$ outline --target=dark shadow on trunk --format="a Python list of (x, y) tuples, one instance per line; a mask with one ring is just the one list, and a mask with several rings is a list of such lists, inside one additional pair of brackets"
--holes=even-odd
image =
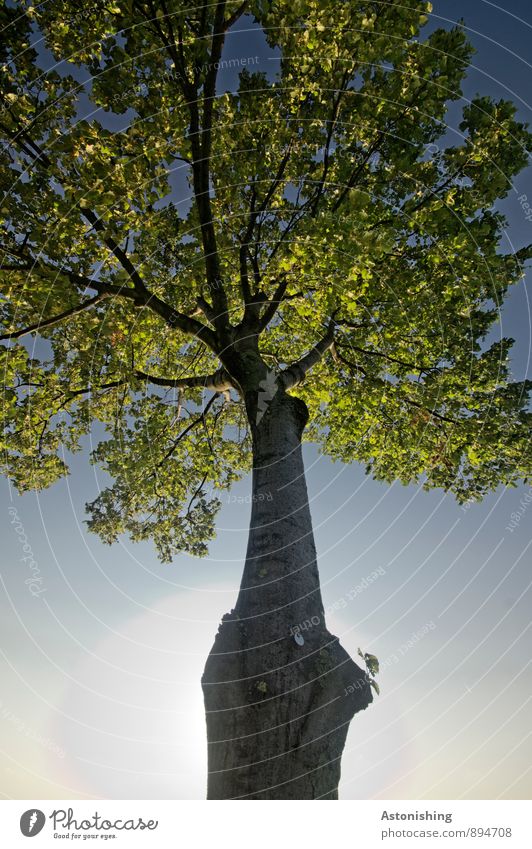
[(295, 799), (337, 799), (341, 757), (351, 717), (373, 700), (365, 672), (350, 658), (337, 639), (326, 629), (301, 449), (301, 436), (308, 417), (305, 403), (278, 390), (254, 431), (253, 503), (248, 547), (243, 577), (235, 609), (224, 616), (207, 661), (202, 682), (206, 708), (209, 761), (208, 798)]

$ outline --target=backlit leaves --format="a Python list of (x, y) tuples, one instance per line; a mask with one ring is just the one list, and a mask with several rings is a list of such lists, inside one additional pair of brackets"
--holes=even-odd
[[(464, 106), (456, 129), (446, 131), (448, 103), (460, 100), (462, 79), (472, 54), (461, 25), (422, 36), (430, 5), (422, 0), (387, 3), (305, 0), (251, 1), (245, 25), (261, 27), (270, 49), (267, 63), (238, 53), (238, 36), (233, 32), (221, 56), (240, 68), (238, 83), (225, 86), (221, 69), (212, 96), (204, 96), (216, 70), (215, 5), (135, 0), (82, 4), (57, 0), (34, 7), (21, 2), (2, 9), (0, 130), (5, 144), (0, 155), (2, 283), (3, 454), (4, 468), (21, 490), (49, 485), (67, 472), (67, 452), (79, 449), (95, 424), (105, 432), (93, 458), (114, 481), (89, 508), (91, 526), (107, 543), (128, 532), (134, 540), (153, 538), (164, 560), (180, 549), (201, 555), (213, 534), (219, 494), (249, 468), (249, 437), (245, 409), (235, 390), (228, 395), (162, 387), (139, 374), (165, 381), (215, 372), (222, 356), (193, 324), (171, 322), (170, 313), (213, 326), (218, 285), (223, 288), (229, 319), (235, 327), (244, 318), (243, 265), (254, 297), (263, 304), (283, 292), (258, 341), (265, 364), (275, 373), (304, 355), (326, 332), (332, 315), (336, 321), (335, 343), (295, 390), (310, 407), (309, 435), (333, 459), (362, 462), (377, 479), (442, 487), (464, 501), (530, 475), (530, 383), (513, 383), (509, 366), (510, 341), (487, 342), (508, 287), (521, 279), (531, 247), (506, 256), (500, 247), (506, 221), (493, 207), (527, 163), (532, 141), (511, 103), (480, 96)], [(205, 225), (193, 193), (209, 200), (214, 250), (205, 250)], [(241, 5), (234, 0), (221, 9), (227, 26)], [(218, 282), (207, 273), (208, 258), (216, 253)], [(7, 338), (41, 322), (38, 334)], [(82, 305), (97, 294), (103, 296), (85, 310)]]

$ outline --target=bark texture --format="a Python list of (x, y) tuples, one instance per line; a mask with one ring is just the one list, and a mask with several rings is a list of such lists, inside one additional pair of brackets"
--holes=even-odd
[(351, 717), (373, 701), (365, 673), (348, 655), (337, 639), (326, 629), (301, 449), (301, 437), (307, 418), (305, 403), (278, 390), (263, 413), (255, 416), (254, 443), (253, 500), (249, 540), (243, 577), (235, 609), (224, 616), (210, 653), (202, 681), (206, 710), (209, 760), (208, 799), (336, 799), (340, 772), (340, 760)]

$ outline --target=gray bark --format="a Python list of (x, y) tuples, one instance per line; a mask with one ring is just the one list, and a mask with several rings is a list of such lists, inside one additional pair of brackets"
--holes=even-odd
[(365, 673), (348, 655), (337, 639), (326, 629), (301, 449), (301, 437), (308, 415), (303, 402), (286, 394), (280, 387), (254, 430), (253, 502), (247, 556), (241, 585), (235, 608), (223, 618), (205, 667), (202, 683), (206, 708), (209, 768), (208, 799), (337, 799), (340, 761), (351, 717), (373, 701)]

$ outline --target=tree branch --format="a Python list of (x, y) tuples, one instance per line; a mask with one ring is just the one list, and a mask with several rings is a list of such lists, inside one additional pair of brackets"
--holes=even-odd
[[(83, 208), (77, 203), (76, 205), (83, 217), (90, 223), (94, 230), (102, 235), (104, 244), (109, 248), (129, 277), (134, 287), (130, 294), (127, 289), (113, 287), (93, 281), (90, 286), (100, 292), (106, 292), (119, 296), (128, 297), (140, 306), (144, 306), (151, 309), (162, 317), (170, 327), (179, 329), (184, 332), (202, 339), (213, 351), (217, 353), (217, 341), (213, 332), (199, 321), (175, 310), (161, 299), (148, 290), (137, 269), (125, 252), (119, 246), (112, 237), (105, 235), (105, 225), (97, 215), (92, 210)], [(50, 160), (37, 143), (30, 140), (35, 152), (34, 161), (41, 162), (44, 168), (49, 171), (51, 164)]]
[(212, 330), (193, 317), (175, 310), (168, 304), (145, 288), (131, 288), (123, 286), (118, 287), (103, 281), (98, 281), (70, 270), (48, 265), (31, 257), (24, 257), (19, 257), (26, 262), (26, 266), (10, 270), (24, 270), (32, 273), (39, 272), (65, 276), (75, 285), (96, 290), (100, 297), (108, 296), (121, 297), (132, 301), (136, 307), (147, 307), (159, 315), (173, 329), (178, 329), (203, 341), (217, 355), (218, 349), (215, 335)]
[(244, 302), (246, 308), (248, 307), (252, 299), (251, 289), (250, 289), (247, 263), (248, 243), (241, 244), (239, 251), (239, 255), (240, 277), (241, 289)]
[(420, 200), (414, 204), (412, 208), (408, 209), (408, 205), (409, 201), (407, 201), (398, 209), (394, 211), (394, 215), (380, 220), (371, 225), (368, 229), (373, 230), (384, 224), (395, 222), (407, 209), (407, 217), (411, 219), (413, 215), (428, 203), (440, 199), (441, 192), (448, 188), (461, 173), (467, 162), (462, 167), (451, 175), (442, 183), (434, 188), (428, 189)]
[(290, 232), (292, 231), (310, 205), (311, 200), (309, 197), (301, 206), (296, 208), (290, 218), (280, 236), (267, 258), (267, 263), (269, 264), (285, 241)]
[(224, 22), (225, 0), (219, 0), (215, 11), (212, 31), (210, 61), (203, 88), (203, 116), (201, 121), (198, 107), (197, 92), (186, 98), (190, 114), (190, 136), (193, 158), (192, 167), (195, 203), (197, 208), (203, 245), (207, 282), (212, 293), (212, 299), (216, 314), (216, 329), (224, 336), (228, 326), (228, 304), (227, 297), (222, 281), (210, 196), (210, 162), (212, 143), (212, 122), (213, 108), (216, 91), (217, 70), (225, 38)]
[(214, 326), (215, 321), (216, 317), (216, 313), (212, 306), (208, 302), (202, 295), (197, 298), (197, 304), (198, 308), (205, 316), (210, 323)]
[(57, 315), (22, 329), (1, 335), (0, 336), (0, 341), (12, 339), (17, 339), (29, 334), (57, 324), (66, 319), (79, 314), (87, 310), (96, 304), (108, 297), (108, 293), (99, 293), (99, 294), (76, 306)]
[(357, 371), (362, 373), (365, 377), (367, 373), (363, 367), (356, 363), (351, 362), (345, 358), (337, 348), (335, 344), (332, 345), (331, 350), (333, 355), (333, 359), (338, 362), (342, 363), (352, 370)]
[(323, 170), (311, 207), (311, 217), (315, 217), (317, 213), (319, 201), (323, 192), (330, 165), (330, 147), (337, 120), (339, 107), (347, 85), (352, 75), (352, 71), (346, 70), (342, 77), (340, 88), (337, 93), (337, 97), (333, 96), (331, 116), (328, 122), (328, 130), (324, 150)]
[(219, 393), (224, 392), (234, 387), (233, 383), (228, 373), (224, 368), (220, 368), (215, 372), (209, 375), (195, 376), (180, 378), (166, 378), (147, 374), (141, 371), (135, 371), (135, 376), (141, 380), (145, 380), (159, 386), (179, 388), (202, 388), (212, 390)]
[[(210, 158), (212, 138), (212, 114), (216, 85), (217, 72), (225, 35), (224, 20), (225, 0), (220, 0), (215, 10), (210, 61), (203, 89), (203, 126), (200, 120), (198, 101), (198, 78), (194, 84), (187, 78), (181, 30), (179, 26), (177, 43), (168, 11), (163, 3), (163, 10), (168, 20), (169, 36), (164, 31), (158, 20), (154, 4), (149, 0), (152, 17), (147, 14), (140, 3), (135, 3), (148, 25), (161, 41), (178, 72), (177, 81), (190, 115), (190, 141), (192, 152), (192, 169), (195, 204), (198, 212), (203, 248), (207, 283), (211, 291), (214, 308), (214, 323), (221, 336), (225, 335), (228, 324), (228, 301), (222, 282), (210, 197)], [(196, 33), (196, 37), (206, 37), (206, 17), (204, 13), (201, 33)]]
[[(134, 371), (133, 376), (159, 386), (178, 388), (203, 388), (212, 390), (215, 394), (209, 401), (204, 409), (204, 413), (208, 411), (218, 394), (222, 394), (234, 387), (227, 373), (223, 368), (212, 374), (203, 376), (178, 378), (165, 378), (149, 375), (141, 371)], [(91, 385), (76, 389), (69, 390), (55, 412), (55, 414), (70, 401), (79, 396), (100, 391), (106, 391), (129, 385), (130, 379), (127, 377), (118, 379), (97, 385)], [(62, 397), (58, 394), (57, 398)]]
[(95, 231), (103, 235), (103, 239), (104, 243), (116, 258), (121, 266), (128, 275), (137, 291), (141, 293), (149, 293), (137, 269), (125, 252), (120, 247), (111, 236), (105, 236), (105, 225), (97, 215), (91, 210), (78, 206), (82, 214), (91, 225)]
[(244, 0), (238, 8), (235, 11), (224, 23), (223, 27), (225, 32), (244, 14), (248, 5), (247, 0)]
[(336, 212), (351, 190), (356, 184), (359, 178), (371, 157), (377, 150), (382, 141), (387, 134), (385, 130), (381, 130), (378, 134), (376, 138), (370, 146), (362, 160), (352, 173), (339, 196), (332, 207), (332, 211)]
[[(401, 400), (406, 402), (408, 404), (424, 411), (441, 421), (453, 424), (458, 424), (459, 422), (455, 419), (444, 415), (406, 396), (401, 396)], [(366, 374), (364, 368), (355, 363), (352, 363), (337, 351), (336, 351), (335, 356), (341, 362), (353, 370), (361, 372), (365, 378)], [(388, 381), (385, 382), (390, 385)]]
[(216, 398), (215, 394), (208, 402), (198, 417), (190, 422), (172, 442), (172, 444), (163, 457), (157, 464), (156, 468), (158, 468), (168, 460), (181, 440), (195, 427), (199, 424), (205, 422), (205, 417), (210, 408), (213, 404)]
[(438, 366), (431, 366), (413, 363), (410, 363), (379, 351), (373, 351), (362, 348), (352, 344), (348, 340), (345, 344), (341, 346), (338, 342), (338, 347), (345, 347), (351, 350), (357, 351), (359, 353), (375, 357), (378, 357), (404, 366), (414, 372), (418, 372), (427, 373), (436, 371), (437, 372), (442, 371)]
[(144, 299), (137, 299), (137, 304), (151, 309), (163, 318), (170, 327), (174, 329), (179, 329), (202, 340), (213, 352), (218, 353), (218, 347), (215, 335), (212, 330), (196, 319), (192, 317), (177, 311), (157, 296), (148, 292)]
[(414, 97), (406, 103), (400, 113), (394, 118), (390, 120), (389, 125), (380, 130), (368, 149), (362, 161), (351, 174), (340, 195), (332, 206), (332, 212), (336, 211), (349, 193), (350, 189), (354, 187), (357, 183), (359, 178), (372, 155), (379, 150), (381, 145), (386, 137), (392, 134), (399, 120), (405, 117), (409, 110), (420, 97), (427, 87), (426, 79), (419, 88)]
[[(134, 299), (136, 303), (151, 309), (164, 319), (170, 327), (179, 329), (189, 334), (202, 339), (211, 349), (216, 351), (216, 341), (213, 332), (201, 322), (174, 309), (147, 288), (137, 269), (126, 254), (112, 238), (104, 236), (104, 242), (109, 249), (117, 259), (132, 281), (134, 288)], [(83, 215), (92, 225), (97, 232), (105, 231), (105, 225), (92, 211), (81, 209)]]
[(432, 409), (431, 409), (420, 403), (415, 401), (407, 396), (403, 396), (402, 400), (414, 407), (424, 410), (432, 416), (442, 421), (453, 424), (457, 424), (459, 423), (456, 419), (443, 415)]
[(273, 318), (277, 311), (280, 304), (284, 298), (286, 290), (289, 284), (289, 278), (287, 273), (281, 279), (272, 298), (267, 302), (266, 307), (259, 321), (259, 327), (260, 331), (264, 330)]
[(334, 332), (336, 326), (333, 315), (326, 334), (322, 338), (305, 356), (295, 363), (291, 365), (280, 374), (280, 381), (286, 391), (300, 384), (304, 379), (307, 373), (322, 357), (325, 352), (330, 349), (334, 342)]

